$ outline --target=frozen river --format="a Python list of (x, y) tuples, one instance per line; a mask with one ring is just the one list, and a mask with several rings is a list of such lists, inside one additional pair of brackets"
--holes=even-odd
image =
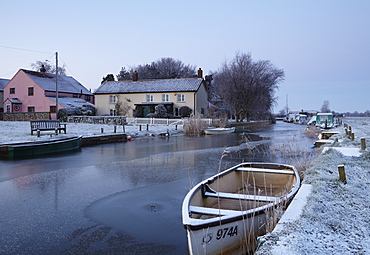
[[(11, 161), (0, 161), (0, 254), (188, 254), (186, 232), (182, 225), (181, 216), (181, 205), (184, 197), (190, 188), (200, 181), (226, 168), (239, 162), (256, 160), (261, 161), (284, 160), (270, 156), (266, 151), (281, 146), (290, 140), (309, 150), (312, 142), (303, 135), (303, 126), (279, 122), (266, 129), (247, 134), (249, 143), (242, 143), (246, 139), (240, 134), (195, 137), (175, 136), (168, 138), (149, 137), (136, 139), (130, 142), (83, 147), (80, 151), (53, 157)], [(222, 153), (228, 146), (231, 153), (220, 162)]]

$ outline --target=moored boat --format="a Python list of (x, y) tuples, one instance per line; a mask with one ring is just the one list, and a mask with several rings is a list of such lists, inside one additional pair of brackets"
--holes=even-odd
[(297, 171), (294, 166), (270, 163), (241, 163), (201, 182), (191, 189), (184, 199), (182, 209), (183, 225), (187, 231), (189, 254), (245, 254), (251, 252), (255, 247), (257, 237), (265, 234), (273, 229), (279, 216), (276, 212), (284, 208), (297, 192), (300, 186), (300, 179)]
[(224, 127), (225, 128), (218, 127), (220, 128), (208, 128), (203, 130), (205, 134), (209, 135), (222, 134), (226, 134), (233, 133), (235, 131), (235, 127), (228, 128)]
[(81, 145), (82, 136), (77, 136), (79, 137), (74, 137), (59, 139), (40, 141), (20, 143), (4, 144), (0, 144), (0, 158), (24, 158), (28, 157), (39, 156), (47, 154), (51, 154), (63, 152), (73, 150), (79, 149)]

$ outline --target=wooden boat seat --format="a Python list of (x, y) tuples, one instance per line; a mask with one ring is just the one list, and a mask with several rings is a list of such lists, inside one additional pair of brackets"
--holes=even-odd
[(207, 207), (193, 206), (189, 206), (189, 212), (194, 213), (204, 214), (211, 215), (218, 215), (216, 216), (223, 215), (227, 215), (236, 216), (241, 214), (241, 211), (233, 210), (220, 209)]
[(237, 170), (241, 171), (254, 172), (271, 173), (282, 174), (293, 175), (295, 174), (293, 170), (287, 170), (281, 169), (283, 170), (275, 169), (264, 169), (260, 168), (244, 167), (238, 167)]
[(216, 193), (210, 192), (205, 192), (204, 195), (210, 197), (222, 198), (231, 199), (246, 200), (250, 200), (266, 202), (274, 202), (278, 201), (280, 197), (263, 196), (253, 195), (242, 194), (234, 193), (214, 192)]

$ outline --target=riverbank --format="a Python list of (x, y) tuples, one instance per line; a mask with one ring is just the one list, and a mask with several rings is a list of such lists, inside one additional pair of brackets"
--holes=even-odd
[(29, 121), (19, 121), (15, 122), (11, 121), (0, 121), (0, 144), (8, 143), (25, 142), (39, 141), (77, 136), (83, 135), (81, 136), (90, 140), (101, 138), (106, 141), (110, 137), (119, 137), (125, 134), (134, 138), (139, 137), (162, 135), (171, 135), (183, 132), (183, 125), (176, 125), (178, 126), (171, 125), (167, 126), (163, 125), (126, 125), (124, 127), (104, 124), (71, 123), (67, 123), (67, 130), (66, 134), (63, 133), (56, 135), (54, 131), (40, 131), (40, 137), (37, 136), (35, 131), (33, 136), (31, 133)]
[[(370, 191), (370, 152), (369, 148), (370, 142), (370, 118), (345, 118), (344, 122), (351, 126), (356, 138), (352, 141), (348, 135), (347, 136), (343, 127), (335, 128), (340, 133), (333, 137), (339, 140), (326, 149), (315, 161), (313, 166), (308, 169), (302, 183), (311, 185), (312, 189), (307, 198), (307, 203), (296, 220), (284, 224), (284, 227), (270, 233), (261, 238), (262, 244), (256, 255), (271, 254), (275, 255), (282, 254), (286, 255), (293, 254), (367, 254), (370, 250), (369, 238), (370, 234), (370, 199), (368, 195)], [(338, 150), (329, 148), (360, 148), (362, 136), (366, 139), (367, 148), (360, 152), (360, 156), (344, 155)], [(344, 165), (347, 179), (346, 184), (339, 180), (338, 165)], [(288, 209), (294, 211), (295, 208)]]

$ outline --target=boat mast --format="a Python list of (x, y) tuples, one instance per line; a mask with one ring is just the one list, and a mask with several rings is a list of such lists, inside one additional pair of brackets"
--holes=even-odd
[(58, 107), (58, 52), (55, 53), (56, 59), (56, 117), (57, 119)]

